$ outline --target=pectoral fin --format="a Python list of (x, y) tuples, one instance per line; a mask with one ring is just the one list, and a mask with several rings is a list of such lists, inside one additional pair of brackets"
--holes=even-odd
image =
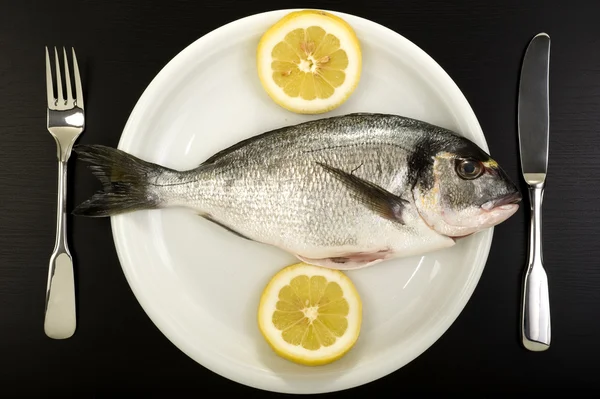
[(393, 194), (377, 185), (352, 174), (319, 162), (316, 162), (333, 176), (343, 183), (349, 189), (353, 196), (374, 212), (387, 219), (403, 223), (402, 213), (408, 201), (405, 200)]

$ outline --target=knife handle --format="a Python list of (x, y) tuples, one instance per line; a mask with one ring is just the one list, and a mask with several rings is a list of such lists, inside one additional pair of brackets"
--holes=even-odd
[(541, 211), (544, 188), (544, 182), (529, 186), (529, 193), (531, 209), (531, 218), (529, 232), (529, 250), (528, 263), (524, 275), (521, 325), (521, 334), (523, 346), (530, 351), (543, 351), (549, 349), (551, 338), (550, 307), (548, 283), (547, 276), (543, 266), (542, 247), (542, 222)]

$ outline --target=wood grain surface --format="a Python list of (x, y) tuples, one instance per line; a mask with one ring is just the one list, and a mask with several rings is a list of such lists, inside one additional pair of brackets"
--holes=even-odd
[[(491, 153), (515, 180), (519, 180), (516, 125), (517, 86), (521, 61), (527, 42), (541, 30), (551, 35), (550, 103), (551, 119), (549, 174), (543, 209), (544, 257), (550, 283), (552, 318), (552, 347), (545, 353), (531, 353), (520, 347), (518, 331), (521, 278), (526, 255), (527, 213), (522, 206), (518, 214), (497, 228), (487, 266), (474, 295), (454, 324), (429, 350), (402, 369), (375, 382), (330, 396), (343, 397), (355, 394), (399, 393), (568, 392), (599, 389), (600, 317), (599, 217), (600, 177), (600, 1), (427, 1), (423, 0), (315, 1), (152, 0), (0, 1), (0, 323), (0, 397), (98, 397), (126, 393), (139, 397), (198, 395), (204, 398), (212, 392), (271, 395), (227, 380), (198, 365), (167, 340), (144, 313), (125, 280), (114, 249), (109, 220), (69, 219), (70, 244), (77, 264), (78, 330), (71, 340), (50, 341), (43, 333), (43, 312), (48, 260), (54, 244), (56, 183), (55, 144), (46, 130), (43, 45), (73, 45), (77, 50), (84, 82), (87, 128), (79, 142), (116, 146), (123, 127), (140, 94), (164, 65), (189, 44), (219, 26), (250, 14), (279, 8), (312, 7), (342, 11), (368, 18), (400, 33), (432, 56), (458, 84), (473, 108), (486, 135)], [(70, 167), (69, 210), (98, 189), (97, 183), (84, 167), (73, 162)]]

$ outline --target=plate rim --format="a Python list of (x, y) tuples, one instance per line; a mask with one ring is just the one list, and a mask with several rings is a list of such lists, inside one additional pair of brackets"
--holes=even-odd
[[(231, 381), (257, 389), (283, 393), (300, 394), (313, 394), (333, 392), (349, 389), (375, 381), (395, 372), (406, 366), (434, 345), (448, 330), (460, 315), (471, 298), (486, 267), (493, 238), (494, 226), (478, 233), (481, 240), (474, 258), (474, 265), (454, 303), (441, 318), (437, 330), (430, 330), (416, 340), (416, 344), (408, 350), (408, 361), (389, 362), (383, 372), (356, 379), (339, 387), (336, 381), (320, 389), (303, 390), (295, 389), (288, 385), (275, 383), (270, 387), (239, 375), (235, 378), (228, 374), (209, 357), (195, 357), (183, 349), (187, 345), (178, 336), (170, 331), (170, 326), (162, 320), (159, 315), (154, 315), (152, 306), (136, 284), (135, 280), (127, 266), (127, 250), (123, 244), (125, 238), (120, 232), (124, 222), (123, 215), (110, 216), (111, 231), (119, 263), (128, 284), (140, 306), (159, 331), (180, 351), (199, 365)], [(169, 60), (150, 81), (134, 105), (122, 130), (117, 148), (127, 151), (127, 146), (131, 144), (132, 134), (127, 134), (146, 105), (154, 89), (197, 47), (235, 26), (263, 18), (267, 19), (290, 12), (301, 10), (304, 8), (290, 8), (288, 9), (275, 9), (257, 13), (233, 20), (210, 31), (191, 42)], [(318, 9), (346, 18), (360, 20), (373, 28), (404, 42), (403, 45), (411, 49), (411, 53), (427, 63), (440, 78), (446, 82), (445, 89), (453, 99), (460, 102), (471, 132), (480, 138), (479, 146), (485, 151), (490, 153), (487, 141), (473, 109), (461, 90), (448, 73), (426, 52), (403, 35), (379, 23), (357, 15), (329, 9)]]

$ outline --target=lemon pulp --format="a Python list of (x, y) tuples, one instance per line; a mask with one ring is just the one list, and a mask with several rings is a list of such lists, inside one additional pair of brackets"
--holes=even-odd
[(318, 26), (312, 26), (305, 29), (299, 28), (292, 31), (286, 35), (284, 40), (276, 45), (272, 51), (273, 60), (271, 64), (272, 77), (276, 84), (290, 97), (300, 97), (305, 100), (313, 100), (317, 98), (325, 99), (331, 97), (334, 93), (335, 88), (341, 86), (346, 78), (344, 70), (348, 65), (348, 57), (346, 51), (340, 48), (339, 39)]

